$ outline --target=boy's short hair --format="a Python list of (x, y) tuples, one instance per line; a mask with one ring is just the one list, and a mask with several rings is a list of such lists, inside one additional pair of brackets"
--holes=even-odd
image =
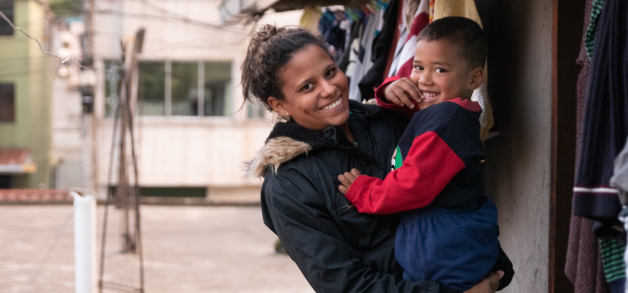
[(417, 37), (417, 41), (423, 40), (430, 41), (442, 39), (446, 39), (456, 45), (460, 51), (461, 56), (468, 62), (472, 69), (479, 67), (483, 68), (486, 61), (487, 49), (487, 43), (482, 29), (479, 24), (472, 20), (464, 17), (446, 17), (434, 21), (426, 26)]

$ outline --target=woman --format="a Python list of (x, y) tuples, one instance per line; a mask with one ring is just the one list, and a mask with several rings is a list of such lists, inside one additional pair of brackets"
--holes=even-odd
[[(429, 281), (413, 282), (401, 279), (402, 273), (394, 257), (394, 235), (398, 220), (396, 215), (380, 216), (360, 214), (338, 190), (337, 175), (356, 168), (369, 175), (382, 178), (387, 174), (394, 149), (408, 121), (400, 115), (379, 108), (348, 101), (348, 79), (336, 66), (322, 41), (304, 29), (286, 29), (267, 25), (258, 31), (251, 41), (242, 69), (242, 82), (245, 99), (250, 100), (252, 94), (270, 110), (285, 118), (286, 122), (277, 123), (263, 147), (248, 167), (248, 175), (265, 177), (262, 189), (262, 207), (265, 224), (278, 235), (285, 248), (316, 292), (458, 292)], [(495, 292), (503, 272), (493, 274), (467, 292)], [(502, 261), (510, 262), (502, 252)]]

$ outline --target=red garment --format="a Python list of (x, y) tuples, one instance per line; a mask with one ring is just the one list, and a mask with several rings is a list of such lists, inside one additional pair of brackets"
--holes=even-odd
[(395, 50), (396, 52), (395, 60), (391, 66), (391, 71), (388, 75), (393, 75), (401, 77), (409, 77), (412, 70), (412, 64), (415, 52), (418, 35), (429, 22), (429, 6), (426, 0), (422, 0), (418, 8), (408, 35), (403, 46), (400, 51)]
[[(440, 203), (447, 202), (455, 207), (466, 206), (477, 195), (481, 195), (481, 188), (475, 188), (471, 181), (483, 186), (471, 170), (479, 171), (479, 165), (484, 156), (484, 146), (479, 140), (479, 122), (475, 121), (478, 133), (474, 134), (465, 124), (469, 119), (468, 114), (476, 118), (482, 110), (477, 102), (455, 98), (430, 107), (414, 116), (399, 143), (398, 151), (403, 156), (403, 165), (389, 173), (383, 180), (376, 177), (360, 176), (352, 183), (346, 195), (347, 199), (355, 205), (359, 212), (382, 215), (418, 209), (429, 205), (440, 195)], [(472, 167), (465, 172), (459, 173), (467, 167), (468, 162)], [(459, 112), (460, 107), (470, 112)], [(448, 191), (442, 191), (451, 184)], [(460, 176), (457, 180), (451, 181), (456, 176)], [(463, 187), (457, 186), (464, 181)], [(455, 103), (459, 106), (450, 106)], [(444, 197), (449, 197), (444, 202)]]
[(392, 76), (385, 79), (383, 83), (376, 89), (375, 93), (375, 97), (377, 101), (378, 106), (387, 109), (392, 110), (401, 114), (405, 116), (406, 118), (411, 119), (415, 112), (419, 110), (418, 102), (414, 100), (412, 101), (415, 106), (413, 109), (405, 106), (402, 107), (395, 104), (391, 103), (385, 99), (385, 90), (387, 86), (391, 83), (400, 79), (401, 78), (396, 76)]

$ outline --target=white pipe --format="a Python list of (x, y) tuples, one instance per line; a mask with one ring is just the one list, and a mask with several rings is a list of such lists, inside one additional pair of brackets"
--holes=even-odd
[(95, 293), (96, 291), (96, 234), (96, 198), (93, 194), (74, 191), (70, 191), (70, 195), (74, 198), (74, 232), (75, 254), (75, 293)]

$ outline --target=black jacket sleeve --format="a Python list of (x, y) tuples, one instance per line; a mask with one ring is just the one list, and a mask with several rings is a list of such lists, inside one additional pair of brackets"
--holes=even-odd
[(407, 280), (398, 280), (392, 275), (377, 271), (363, 262), (358, 253), (349, 243), (332, 217), (328, 208), (309, 180), (296, 171), (290, 170), (280, 170), (278, 174), (266, 176), (262, 192), (263, 208), (266, 223), (279, 237), (291, 258), (295, 261), (302, 273), (316, 292), (365, 292), (389, 293), (400, 292), (431, 293), (460, 292), (447, 288), (443, 288), (437, 283), (426, 281), (415, 282)]

